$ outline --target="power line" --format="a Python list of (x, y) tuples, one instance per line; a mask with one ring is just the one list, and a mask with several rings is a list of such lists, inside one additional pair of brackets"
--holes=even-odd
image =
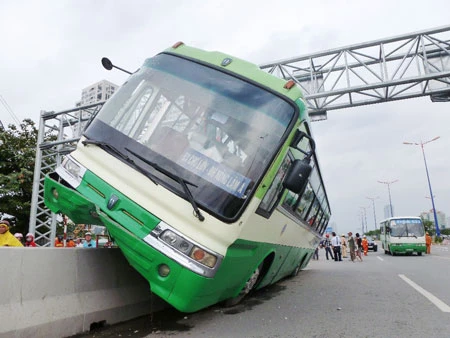
[(17, 125), (20, 125), (20, 121), (19, 120), (9, 105), (4, 98), (0, 95), (0, 101), (5, 108), (11, 116)]

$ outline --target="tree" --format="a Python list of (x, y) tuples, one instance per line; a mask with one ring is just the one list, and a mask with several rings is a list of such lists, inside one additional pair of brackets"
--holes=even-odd
[(422, 218), (422, 221), (424, 225), (425, 231), (429, 233), (429, 234), (433, 236), (435, 233), (435, 226), (433, 222), (428, 220), (426, 220)]
[(9, 214), (16, 217), (16, 224), (13, 231), (16, 232), (27, 233), (30, 215), (32, 192), (35, 158), (38, 135), (38, 131), (35, 126), (35, 122), (30, 119), (26, 119), (20, 124), (19, 128), (15, 125), (11, 124), (5, 129), (0, 126), (0, 212)]

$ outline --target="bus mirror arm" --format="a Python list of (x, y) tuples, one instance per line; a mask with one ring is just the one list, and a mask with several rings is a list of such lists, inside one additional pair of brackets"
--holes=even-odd
[(101, 62), (104, 68), (108, 70), (112, 70), (112, 68), (116, 68), (122, 71), (131, 75), (132, 73), (126, 70), (116, 66), (112, 64), (112, 63), (108, 58), (104, 57), (101, 60)]
[[(311, 137), (304, 132), (297, 129), (290, 146), (298, 150), (304, 154), (305, 154), (305, 161), (306, 159), (309, 164), (309, 162), (312, 156), (315, 152), (315, 142), (312, 137)], [(308, 139), (310, 144), (311, 150), (308, 152), (298, 147), (299, 143), (301, 142), (304, 137)]]

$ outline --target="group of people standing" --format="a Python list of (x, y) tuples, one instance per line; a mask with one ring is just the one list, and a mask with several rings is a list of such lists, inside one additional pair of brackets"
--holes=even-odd
[(367, 257), (368, 247), (368, 242), (366, 236), (361, 237), (359, 233), (356, 233), (354, 238), (352, 232), (348, 232), (347, 238), (343, 233), (340, 237), (334, 232), (332, 232), (332, 237), (330, 240), (330, 235), (326, 234), (325, 238), (321, 241), (319, 245), (316, 249), (312, 259), (319, 260), (319, 249), (324, 247), (327, 260), (331, 259), (335, 261), (342, 261), (342, 258), (347, 258), (350, 254), (350, 260), (354, 262), (358, 259), (362, 262), (362, 258), (363, 252)]
[[(19, 247), (35, 247), (37, 246), (34, 239), (34, 235), (30, 233), (26, 233), (25, 238), (22, 233), (16, 233), (13, 235), (10, 231), (10, 223), (6, 220), (0, 220), (0, 246)], [(59, 235), (55, 238), (54, 246), (58, 248), (65, 247), (97, 248), (97, 242), (92, 237), (91, 232), (86, 232), (84, 240), (80, 238), (75, 241), (72, 239), (68, 238), (64, 244), (63, 236)], [(105, 245), (105, 247), (111, 247), (112, 242), (108, 242), (108, 246)]]
[(61, 235), (56, 236), (54, 244), (54, 247), (59, 248), (67, 247), (90, 248), (96, 248), (97, 246), (97, 241), (92, 238), (92, 234), (90, 232), (86, 232), (85, 235), (85, 239), (79, 238), (74, 239), (70, 237), (69, 238), (68, 237), (64, 243), (64, 237)]
[(6, 220), (0, 220), (0, 246), (23, 247), (23, 246), (28, 247), (36, 247), (34, 240), (34, 235), (28, 232), (25, 237), (20, 233), (11, 234), (10, 229), (10, 223)]

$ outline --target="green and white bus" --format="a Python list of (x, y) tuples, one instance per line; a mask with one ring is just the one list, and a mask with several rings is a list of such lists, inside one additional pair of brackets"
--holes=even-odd
[(417, 217), (391, 217), (380, 222), (380, 237), (383, 248), (386, 254), (389, 253), (392, 255), (401, 254), (406, 254), (411, 255), (416, 252), (419, 256), (426, 252), (425, 230), (421, 218)]
[(230, 305), (237, 303), (251, 291), (276, 282), (282, 278), (295, 274), (307, 265), (327, 226), (331, 213), (311, 134), (309, 121), (301, 91), (293, 80), (286, 81), (266, 73), (253, 64), (218, 52), (207, 52), (178, 43), (165, 51), (147, 60), (108, 101), (86, 129), (77, 147), (45, 181), (45, 202), (51, 211), (65, 214), (76, 223), (103, 224), (132, 266), (148, 280), (152, 292), (183, 312), (193, 312), (222, 301)]

